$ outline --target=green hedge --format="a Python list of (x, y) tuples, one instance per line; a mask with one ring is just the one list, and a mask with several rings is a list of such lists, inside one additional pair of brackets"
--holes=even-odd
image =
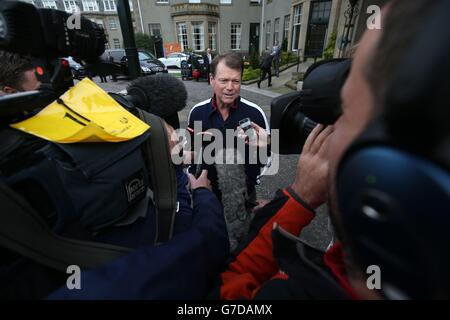
[(297, 56), (295, 53), (291, 52), (287, 51), (289, 52), (282, 52), (280, 61), (280, 65), (284, 65), (294, 63), (298, 62), (297, 61)]
[(254, 69), (253, 67), (249, 66), (248, 68), (244, 69), (244, 73), (242, 79), (243, 81), (247, 81), (255, 79), (258, 79), (260, 76), (260, 69)]

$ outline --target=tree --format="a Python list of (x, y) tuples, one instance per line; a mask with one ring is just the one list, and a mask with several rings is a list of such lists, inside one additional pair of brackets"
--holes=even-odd
[(285, 52), (287, 51), (288, 47), (288, 39), (286, 38), (284, 38), (282, 42), (282, 51)]
[(138, 33), (135, 35), (135, 39), (137, 48), (142, 49), (144, 49), (151, 52), (151, 53), (155, 54), (154, 49), (154, 42), (152, 38), (146, 34), (142, 33)]
[(324, 51), (323, 54), (323, 58), (326, 59), (332, 59), (334, 55), (334, 52), (336, 44), (336, 33), (333, 32), (331, 36), (330, 37), (329, 42), (327, 47)]
[(258, 69), (260, 63), (258, 53), (255, 47), (252, 45), (250, 49), (250, 54), (249, 58), (250, 66), (254, 69)]

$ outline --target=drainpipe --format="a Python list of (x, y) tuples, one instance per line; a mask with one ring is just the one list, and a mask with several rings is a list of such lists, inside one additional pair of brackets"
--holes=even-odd
[(264, 30), (263, 25), (264, 27), (264, 23), (265, 5), (265, 1), (267, 0), (261, 0), (262, 2), (262, 13), (261, 20), (260, 33), (259, 31), (260, 37), (260, 55), (262, 55), (263, 49)]
[(141, 10), (140, 4), (140, 0), (137, 0), (138, 7), (140, 20), (142, 33), (145, 33), (144, 28), (142, 15)]

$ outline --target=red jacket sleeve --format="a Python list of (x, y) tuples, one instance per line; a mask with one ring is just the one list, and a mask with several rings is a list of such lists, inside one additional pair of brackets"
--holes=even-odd
[(235, 299), (244, 298), (251, 299), (263, 283), (269, 280), (278, 273), (278, 266), (273, 255), (271, 235), (274, 223), (278, 224), (287, 231), (297, 236), (303, 228), (310, 223), (314, 216), (314, 211), (306, 206), (298, 196), (289, 188), (278, 192), (276, 197), (262, 209), (257, 212), (255, 218), (267, 216), (266, 221), (254, 234), (249, 234), (250, 238), (245, 247), (236, 257), (234, 261), (230, 263), (226, 271), (221, 274), (221, 278), (222, 284), (220, 290), (220, 297), (223, 299)]

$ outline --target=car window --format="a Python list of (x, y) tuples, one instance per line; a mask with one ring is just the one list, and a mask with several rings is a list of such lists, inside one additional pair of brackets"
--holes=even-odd
[[(141, 51), (139, 51), (139, 58), (140, 60), (146, 59), (144, 60), (148, 59), (155, 60), (156, 58), (151, 52)], [(142, 55), (142, 59), (141, 58)]]
[(177, 54), (171, 54), (167, 57), (170, 58), (177, 58)]
[(110, 54), (110, 56), (112, 56), (115, 62), (120, 62), (123, 57), (124, 57), (125, 53), (124, 51), (111, 51)]

